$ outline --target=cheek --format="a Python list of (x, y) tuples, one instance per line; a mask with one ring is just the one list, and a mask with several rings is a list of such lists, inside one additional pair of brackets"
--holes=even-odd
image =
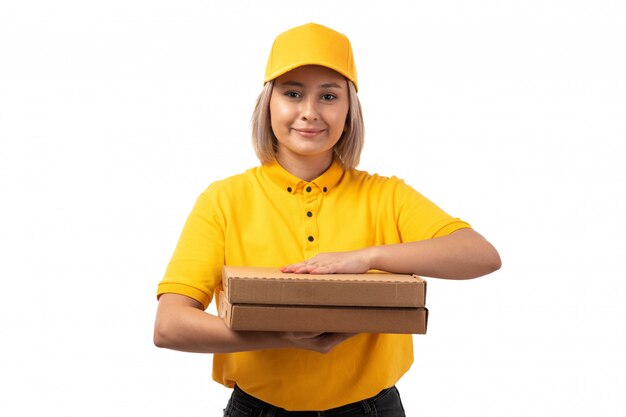
[(281, 120), (281, 112), (279, 106), (272, 102), (270, 102), (269, 111), (270, 115), (269, 120), (270, 118), (270, 124), (273, 130), (276, 130), (279, 126), (279, 124)]
[(341, 111), (333, 113), (332, 117), (332, 121), (330, 120), (328, 121), (332, 123), (333, 129), (333, 130), (338, 131), (342, 131), (346, 128), (347, 124), (347, 108), (345, 111)]
[(281, 124), (290, 123), (293, 118), (293, 111), (287, 106), (282, 105), (279, 103), (275, 103), (272, 105), (270, 105), (270, 115), (271, 115), (270, 119), (273, 126), (280, 126)]

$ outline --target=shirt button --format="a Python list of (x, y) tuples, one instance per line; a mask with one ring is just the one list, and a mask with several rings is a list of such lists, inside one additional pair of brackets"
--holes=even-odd
[(327, 187), (323, 187), (323, 192), (327, 192)]
[(313, 189), (309, 186), (307, 186), (306, 190), (307, 192), (311, 192), (312, 190)]
[(309, 211), (305, 214), (309, 217), (312, 217), (313, 213), (310, 211)]
[(287, 187), (287, 191), (291, 193), (292, 192), (292, 188), (291, 187)]
[(314, 240), (313, 236), (309, 236), (308, 239), (310, 242), (313, 242)]

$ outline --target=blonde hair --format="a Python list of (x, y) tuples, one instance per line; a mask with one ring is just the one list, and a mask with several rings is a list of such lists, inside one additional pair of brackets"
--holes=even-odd
[[(347, 80), (349, 95), (349, 108), (346, 120), (346, 129), (334, 148), (335, 158), (341, 162), (345, 169), (357, 168), (364, 143), (364, 125), (361, 106), (353, 81)], [(274, 80), (270, 80), (264, 86), (258, 97), (251, 120), (253, 147), (261, 163), (266, 164), (275, 161), (278, 143), (272, 129), (269, 106), (274, 83)]]

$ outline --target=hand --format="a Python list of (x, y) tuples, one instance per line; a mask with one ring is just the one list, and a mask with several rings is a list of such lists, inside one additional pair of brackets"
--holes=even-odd
[(305, 332), (283, 332), (282, 337), (295, 347), (310, 350), (324, 354), (330, 352), (335, 346), (349, 338), (356, 335), (352, 333), (327, 333)]
[(332, 274), (335, 273), (358, 274), (368, 272), (371, 267), (371, 247), (366, 249), (342, 252), (321, 253), (305, 261), (298, 263), (285, 266), (281, 268), (281, 272), (290, 273)]

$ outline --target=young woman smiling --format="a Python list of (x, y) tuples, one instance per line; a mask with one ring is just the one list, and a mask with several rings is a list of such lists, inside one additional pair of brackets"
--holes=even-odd
[(364, 273), (371, 269), (451, 279), (475, 278), (499, 269), (501, 261), (495, 248), (464, 221), (449, 215), (396, 177), (375, 176), (356, 169), (363, 144), (363, 120), (357, 94), (358, 83), (350, 43), (344, 35), (312, 22), (280, 34), (274, 42), (266, 71), (265, 84), (253, 113), (253, 143), (262, 166), (212, 184), (201, 194), (186, 223), (176, 250), (158, 289), (159, 302), (154, 337), (157, 346), (184, 351), (214, 353), (213, 379), (235, 390), (223, 414), (230, 416), (405, 416), (395, 384), (412, 364), (412, 336), (396, 334), (322, 334), (275, 332), (239, 332), (228, 329), (218, 317), (204, 312), (221, 286), (222, 265), (280, 266), (284, 272), (309, 273)]
[(308, 65), (294, 69), (275, 79), (270, 101), (271, 127), (277, 141), (276, 159), (283, 168), (300, 178), (310, 181), (322, 174), (330, 165), (333, 159), (333, 148), (344, 133), (349, 106), (349, 93), (347, 81), (341, 74), (322, 66)]

